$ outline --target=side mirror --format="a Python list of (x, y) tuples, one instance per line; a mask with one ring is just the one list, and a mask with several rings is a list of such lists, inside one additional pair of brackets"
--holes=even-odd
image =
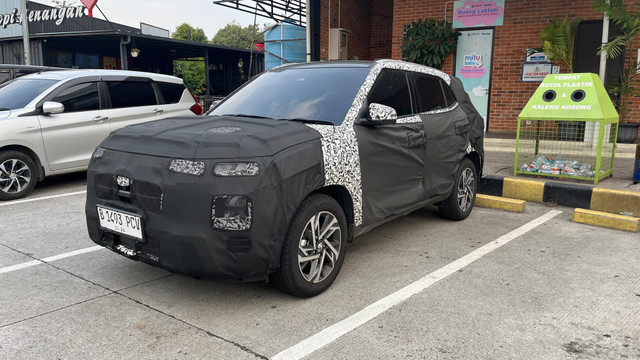
[(361, 125), (376, 126), (392, 124), (395, 124), (397, 120), (397, 113), (395, 109), (391, 107), (384, 105), (376, 103), (372, 103), (369, 105), (368, 118), (359, 119), (356, 123)]
[(48, 101), (43, 104), (42, 109), (43, 114), (47, 115), (50, 114), (56, 114), (63, 113), (65, 109), (63, 104), (58, 102)]

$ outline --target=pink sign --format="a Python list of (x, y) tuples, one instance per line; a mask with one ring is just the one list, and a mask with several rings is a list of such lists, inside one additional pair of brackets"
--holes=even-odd
[(504, 13), (504, 0), (468, 0), (464, 1), (457, 1), (454, 6), (454, 28), (458, 28), (480, 26), (497, 26), (502, 25)]
[(485, 74), (487, 70), (485, 68), (479, 67), (465, 66), (461, 68), (460, 67), (459, 74), (462, 76), (467, 79), (472, 78), (480, 78)]

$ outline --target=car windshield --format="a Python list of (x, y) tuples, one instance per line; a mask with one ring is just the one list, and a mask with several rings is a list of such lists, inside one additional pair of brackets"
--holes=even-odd
[(304, 68), (285, 68), (264, 73), (230, 97), (213, 110), (209, 115), (238, 115), (254, 117), (262, 117), (278, 119), (294, 119), (298, 121), (306, 121), (314, 123), (331, 123), (337, 125), (341, 124), (353, 102), (354, 98), (369, 72), (369, 68), (363, 67), (329, 67), (315, 68), (308, 67)]
[(56, 83), (59, 80), (43, 79), (29, 79), (21, 78), (3, 84), (0, 88), (0, 109), (5, 110), (11, 110), (23, 108), (44, 91)]

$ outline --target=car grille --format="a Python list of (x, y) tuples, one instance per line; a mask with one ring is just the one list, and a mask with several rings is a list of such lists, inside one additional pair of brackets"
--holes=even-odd
[(121, 177), (119, 182), (118, 176), (112, 175), (103, 175), (95, 175), (95, 194), (97, 198), (105, 200), (114, 200), (129, 203), (143, 210), (158, 213), (162, 213), (163, 193), (162, 189), (159, 185), (137, 180), (122, 181), (123, 177)]

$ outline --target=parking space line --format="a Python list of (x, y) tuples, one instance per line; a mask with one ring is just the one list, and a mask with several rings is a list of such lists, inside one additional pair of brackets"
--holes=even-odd
[(44, 258), (40, 260), (34, 260), (23, 263), (2, 268), (0, 268), (0, 274), (7, 273), (27, 268), (48, 262), (51, 262), (87, 253), (102, 249), (103, 249), (103, 246), (94, 246), (65, 253), (49, 257)]
[(51, 199), (70, 196), (82, 194), (86, 194), (86, 190), (83, 190), (83, 191), (54, 195), (49, 196), (39, 197), (28, 199), (20, 200), (5, 202), (0, 203), (0, 207), (31, 202)]
[(539, 226), (558, 215), (563, 211), (553, 210), (544, 215), (508, 233), (472, 252), (437, 270), (409, 285), (379, 300), (356, 313), (285, 350), (270, 358), (274, 360), (295, 360), (300, 359), (333, 342), (339, 338), (375, 318), (390, 308), (403, 302), (412, 296), (426, 289), (432, 285), (465, 267), (506, 244)]

